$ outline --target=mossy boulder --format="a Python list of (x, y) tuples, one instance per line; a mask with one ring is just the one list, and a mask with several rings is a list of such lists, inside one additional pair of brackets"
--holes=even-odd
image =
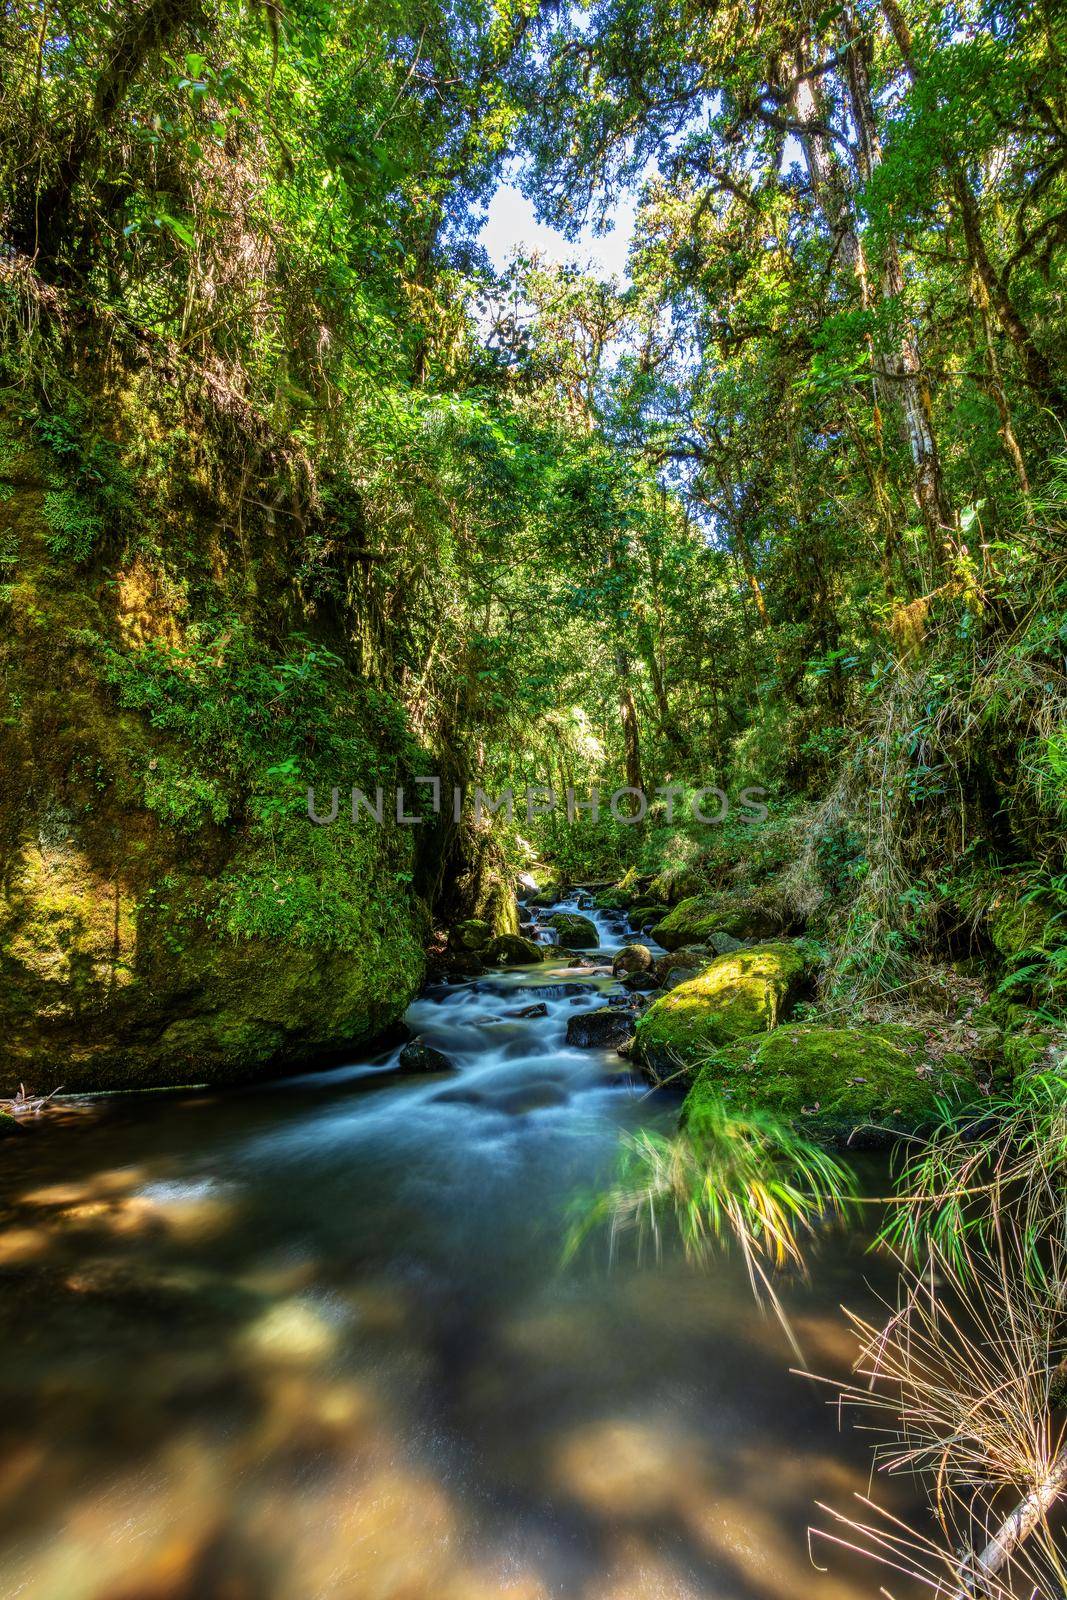
[(648, 931), (667, 916), (670, 907), (664, 904), (649, 904), (634, 907), (629, 913), (628, 918), (631, 927), (641, 932)]
[(699, 895), (706, 886), (704, 878), (696, 869), (686, 866), (665, 867), (652, 881), (649, 887), (649, 898), (654, 902), (662, 902), (672, 907), (687, 898)]
[(471, 918), (457, 924), (449, 934), (449, 946), (464, 952), (477, 953), (485, 949), (493, 937), (494, 931), (486, 920), (479, 918)]
[(536, 887), (525, 897), (531, 905), (541, 908), (553, 905), (563, 897), (565, 885), (561, 876), (552, 869), (545, 867), (538, 867), (531, 875)]
[(650, 950), (642, 944), (634, 943), (623, 946), (615, 955), (612, 962), (612, 973), (639, 974), (646, 973), (652, 968), (653, 960)]
[(593, 898), (593, 902), (597, 907), (608, 910), (627, 910), (640, 900), (644, 891), (642, 883), (634, 870), (630, 869), (618, 883), (598, 892)]
[(784, 1019), (803, 989), (811, 968), (811, 954), (803, 944), (785, 941), (765, 944), (715, 958), (700, 973), (658, 998), (636, 1025), (635, 1055), (654, 1080), (692, 1077), (713, 1052), (740, 1040), (768, 1031)]
[(865, 1028), (831, 1028), (816, 1024), (785, 1024), (766, 1034), (735, 1043), (714, 1053), (701, 1069), (682, 1107), (682, 1123), (698, 1131), (703, 1108), (712, 1100), (723, 1100), (739, 1110), (768, 1109), (794, 1122), (805, 1131), (832, 1143), (866, 1129), (866, 1142), (875, 1143), (918, 1130), (936, 1120), (939, 1096), (968, 1098), (975, 1093), (975, 1084), (960, 1056), (935, 1064), (930, 1058), (922, 1032), (897, 1024)]
[(577, 913), (565, 912), (556, 912), (544, 920), (556, 931), (558, 943), (571, 950), (590, 949), (599, 947), (599, 938), (595, 924), (588, 918)]
[(664, 989), (671, 988), (704, 970), (715, 957), (703, 944), (669, 952), (655, 961), (652, 971), (657, 986)]
[(766, 939), (783, 930), (783, 918), (772, 902), (760, 897), (739, 897), (726, 894), (691, 896), (680, 902), (666, 917), (651, 930), (653, 938), (666, 949), (673, 950), (682, 946), (706, 942), (715, 934), (725, 934), (738, 939)]
[(525, 936), (517, 934), (502, 934), (493, 939), (484, 951), (484, 959), (488, 965), (522, 965), (540, 962), (543, 956), (544, 948)]

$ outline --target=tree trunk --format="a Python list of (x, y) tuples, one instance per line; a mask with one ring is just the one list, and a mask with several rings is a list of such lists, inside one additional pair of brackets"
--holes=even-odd
[[(897, 392), (913, 466), (914, 492), (937, 571), (955, 544), (954, 519), (946, 496), (933, 423), (930, 392), (915, 338), (904, 318), (897, 348), (884, 356), (885, 375)], [(851, 112), (857, 138), (857, 153), (861, 177), (866, 182), (881, 161), (882, 151), (874, 111), (864, 44), (855, 16), (849, 11), (844, 17), (846, 74)], [(903, 307), (905, 285), (898, 245), (891, 233), (886, 238), (882, 278), (882, 296)]]
[(621, 646), (616, 650), (615, 663), (618, 686), (618, 700), (623, 734), (626, 782), (627, 787), (643, 791), (638, 717), (630, 680), (630, 663), (625, 649)]

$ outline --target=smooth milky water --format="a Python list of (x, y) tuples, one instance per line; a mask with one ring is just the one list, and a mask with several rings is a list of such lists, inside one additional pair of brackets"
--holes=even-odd
[[(614, 1051), (567, 1048), (566, 1019), (621, 992), (608, 973), (549, 963), (428, 990), (406, 1020), (455, 1062), (456, 1072), (417, 1080), (396, 1075), (396, 1053), (244, 1092), (115, 1097), (92, 1102), (64, 1125), (6, 1140), (0, 1164), (0, 1433), (0, 1596), (42, 1600), (638, 1600), (852, 1600), (877, 1592), (875, 1575), (826, 1547), (829, 1575), (810, 1565), (805, 1534), (817, 1498), (842, 1506), (869, 1485), (865, 1442), (839, 1430), (830, 1393), (788, 1373), (793, 1359), (778, 1326), (758, 1311), (736, 1260), (699, 1272), (668, 1248), (660, 1264), (594, 1241), (574, 1263), (561, 1264), (571, 1205), (610, 1176), (621, 1130), (674, 1124), (678, 1100), (649, 1094)], [(826, 1239), (813, 1262), (813, 1282), (784, 1290), (810, 1368), (841, 1374), (852, 1354), (837, 1303), (871, 1308), (862, 1240)], [(625, 923), (590, 912), (607, 952), (626, 940)], [(525, 1020), (506, 1013), (544, 1000), (548, 1016)]]

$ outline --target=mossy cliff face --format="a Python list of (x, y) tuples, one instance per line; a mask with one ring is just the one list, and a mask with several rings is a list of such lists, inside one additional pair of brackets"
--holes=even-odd
[(317, 780), (319, 809), (329, 810), (330, 787), (400, 782), (410, 759), (401, 715), (348, 668), (341, 653), (310, 635), (315, 623), (284, 587), (284, 564), (270, 534), (247, 535), (242, 553), (217, 533), (230, 512), (218, 504), (180, 504), (160, 543), (166, 548), (131, 554), (129, 539), (73, 552), (57, 525), (54, 459), (8, 423), (0, 501), (0, 539), (5, 557), (0, 808), (4, 900), (0, 909), (0, 1092), (24, 1082), (38, 1092), (239, 1080), (308, 1063), (374, 1035), (400, 1015), (421, 982), (426, 914), (412, 887), (415, 830), (350, 824), (343, 803), (334, 826), (317, 828), (306, 817), (306, 787)]
[(785, 1018), (802, 989), (809, 971), (808, 954), (801, 943), (779, 942), (754, 947), (714, 959), (703, 971), (659, 998), (637, 1022), (634, 1054), (656, 1081), (690, 1077), (712, 1052), (737, 1041), (766, 1031)]
[(961, 1057), (932, 1063), (921, 1031), (901, 1025), (840, 1029), (808, 1024), (784, 1024), (772, 1032), (727, 1047), (715, 1053), (702, 1068), (682, 1107), (682, 1124), (698, 1130), (704, 1106), (724, 1100), (737, 1110), (770, 1109), (822, 1139), (837, 1140), (864, 1128), (872, 1137), (914, 1132), (936, 1119), (938, 1096), (974, 1095), (974, 1081)]

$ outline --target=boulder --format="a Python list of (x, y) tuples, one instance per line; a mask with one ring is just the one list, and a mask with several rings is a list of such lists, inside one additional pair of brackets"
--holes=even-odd
[(401, 1071), (409, 1073), (426, 1073), (449, 1072), (455, 1070), (452, 1062), (443, 1052), (428, 1044), (421, 1038), (417, 1038), (405, 1045), (400, 1054), (399, 1065)]
[(460, 922), (449, 932), (449, 947), (462, 951), (476, 953), (485, 949), (493, 937), (493, 931), (486, 919), (472, 918)]
[(485, 961), (491, 965), (522, 965), (541, 961), (543, 948), (532, 940), (518, 934), (502, 934), (492, 940), (485, 951)]
[(653, 965), (653, 958), (648, 948), (642, 944), (634, 943), (623, 946), (614, 956), (611, 968), (613, 975), (624, 974), (632, 975), (649, 972)]
[(666, 949), (673, 950), (685, 945), (707, 942), (714, 935), (725, 934), (738, 940), (756, 940), (769, 938), (782, 931), (784, 918), (772, 903), (759, 896), (742, 897), (726, 894), (709, 894), (690, 897), (680, 902), (667, 916), (651, 930), (653, 938)]
[(664, 989), (669, 989), (695, 975), (709, 965), (714, 956), (704, 945), (684, 947), (660, 957), (655, 962), (652, 970), (657, 986)]
[(588, 918), (576, 913), (556, 912), (544, 920), (555, 929), (559, 944), (568, 949), (590, 949), (599, 947), (599, 938), (595, 924)]
[(648, 994), (654, 992), (659, 988), (653, 972), (647, 972), (625, 975), (621, 980), (623, 988), (632, 994)]
[(638, 931), (648, 931), (667, 916), (669, 909), (666, 904), (650, 904), (635, 907), (628, 913), (628, 919), (630, 926)]
[(506, 1017), (526, 1020), (530, 1019), (547, 1017), (547, 1006), (543, 1001), (515, 1009), (509, 1010), (504, 1013)]
[(634, 1034), (634, 1015), (627, 1007), (607, 1007), (571, 1017), (568, 1022), (566, 1032), (566, 1041), (569, 1045), (581, 1047), (616, 1047), (625, 1043)]
[(785, 1018), (802, 991), (810, 969), (810, 952), (801, 944), (782, 941), (758, 946), (715, 958), (703, 971), (659, 997), (638, 1022), (635, 1054), (654, 1082), (677, 1078), (690, 1080), (712, 1053), (728, 1045), (772, 1029)]
[(977, 1090), (963, 1057), (945, 1057), (938, 1065), (931, 1060), (921, 1031), (900, 1025), (836, 1029), (816, 1024), (787, 1024), (716, 1051), (703, 1065), (682, 1107), (682, 1124), (698, 1134), (704, 1108), (715, 1099), (739, 1110), (769, 1110), (795, 1122), (801, 1130), (829, 1142), (843, 1141), (862, 1132), (864, 1144), (880, 1143), (931, 1124), (938, 1117), (938, 1097), (969, 1098)]
[(703, 877), (696, 869), (685, 866), (676, 866), (663, 869), (658, 876), (653, 879), (649, 887), (650, 900), (673, 906), (687, 897), (698, 895), (705, 886)]

